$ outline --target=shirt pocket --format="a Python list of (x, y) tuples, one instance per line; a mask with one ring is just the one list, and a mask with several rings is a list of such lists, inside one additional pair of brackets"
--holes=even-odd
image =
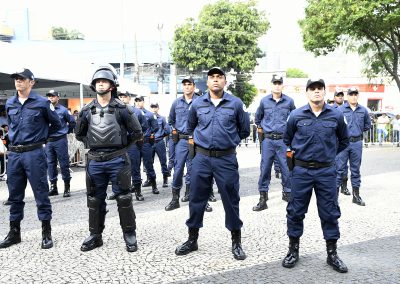
[(177, 108), (176, 107), (175, 113), (176, 111), (176, 121), (182, 121), (184, 119), (186, 120), (187, 119), (186, 115), (187, 117), (187, 112), (185, 108), (181, 107)]
[(234, 109), (232, 108), (225, 107), (221, 107), (220, 112), (220, 116), (219, 114), (221, 124), (225, 127), (227, 127), (233, 124), (234, 124)]
[(36, 123), (40, 121), (41, 113), (41, 112), (40, 108), (27, 108), (24, 114), (24, 119), (25, 117), (26, 122), (31, 123)]
[(310, 136), (313, 130), (313, 120), (311, 119), (303, 119), (299, 121), (298, 120), (296, 127), (297, 125), (297, 129), (300, 135), (306, 136)]
[(336, 136), (337, 122), (332, 120), (323, 120), (322, 122), (322, 126), (323, 126), (321, 131), (322, 131), (326, 138), (327, 137), (332, 137)]
[(20, 110), (17, 108), (12, 108), (14, 109), (9, 109), (8, 114), (11, 123), (10, 127), (12, 128), (18, 125), (20, 120)]
[(273, 109), (269, 107), (265, 107), (264, 110), (264, 119), (267, 120), (271, 120), (273, 117)]
[(289, 108), (279, 108), (279, 117), (282, 122), (286, 122), (290, 112)]
[(198, 111), (197, 109), (199, 123), (204, 126), (208, 124), (210, 120), (210, 109), (207, 107), (201, 107), (203, 108), (198, 108)]

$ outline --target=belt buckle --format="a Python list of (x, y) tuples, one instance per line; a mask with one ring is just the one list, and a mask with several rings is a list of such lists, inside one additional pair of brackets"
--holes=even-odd
[(19, 153), (23, 152), (23, 147), (25, 146), (21, 145), (17, 145), (12, 148), (14, 148), (14, 152), (18, 152)]
[(210, 150), (209, 154), (210, 152), (210, 157), (217, 157), (217, 151), (215, 150)]
[(314, 162), (309, 162), (308, 165), (309, 168), (316, 168), (316, 163)]
[(277, 140), (277, 136), (278, 138), (277, 134), (272, 134), (272, 138), (275, 140)]

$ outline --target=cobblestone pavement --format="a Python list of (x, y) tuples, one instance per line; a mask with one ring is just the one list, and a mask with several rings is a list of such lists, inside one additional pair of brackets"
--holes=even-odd
[[(220, 200), (212, 204), (214, 211), (205, 214), (204, 227), (200, 231), (198, 251), (185, 256), (176, 256), (173, 249), (187, 239), (187, 229), (184, 223), (188, 216), (187, 203), (181, 203), (181, 209), (165, 212), (164, 207), (170, 200), (170, 189), (161, 189), (161, 174), (158, 179), (161, 194), (154, 196), (148, 188), (144, 189), (145, 202), (133, 201), (137, 217), (139, 251), (132, 253), (126, 253), (115, 201), (109, 201), (105, 230), (103, 234), (104, 245), (100, 248), (84, 253), (79, 249), (82, 242), (88, 234), (88, 218), (84, 185), (84, 171), (74, 169), (72, 183), (72, 198), (64, 198), (60, 195), (51, 198), (53, 206), (52, 232), (55, 246), (48, 250), (40, 249), (41, 234), (40, 223), (37, 219), (35, 203), (30, 188), (26, 192), (25, 218), (22, 223), (22, 243), (0, 251), (0, 283), (295, 283), (400, 283), (400, 260), (398, 251), (400, 242), (400, 197), (399, 188), (400, 164), (400, 152), (398, 148), (387, 147), (364, 149), (361, 194), (367, 205), (363, 207), (352, 204), (351, 197), (340, 195), (341, 216), (340, 223), (342, 237), (338, 243), (338, 252), (349, 268), (347, 275), (334, 272), (326, 263), (325, 246), (314, 199), (305, 220), (305, 231), (300, 244), (300, 261), (294, 269), (286, 269), (281, 266), (281, 261), (287, 251), (287, 244), (285, 211), (286, 203), (281, 200), (280, 180), (272, 178), (267, 211), (254, 212), (250, 209), (258, 202), (257, 184), (260, 156), (256, 147), (238, 148), (241, 179), (241, 217), (243, 221), (242, 242), (248, 257), (245, 261), (234, 261), (230, 249), (230, 233), (224, 226), (224, 211)], [(0, 238), (4, 238), (8, 231), (8, 208), (0, 204)], [(6, 183), (0, 182), (0, 201), (7, 199)]]

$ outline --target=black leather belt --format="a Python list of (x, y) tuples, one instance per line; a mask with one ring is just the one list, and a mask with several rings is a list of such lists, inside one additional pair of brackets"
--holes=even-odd
[(329, 167), (333, 165), (333, 162), (325, 163), (318, 162), (312, 161), (304, 161), (296, 159), (295, 160), (295, 166), (299, 166), (311, 169), (317, 169), (322, 168)]
[(179, 139), (189, 139), (190, 137), (190, 135), (179, 134)]
[(363, 140), (363, 136), (362, 135), (360, 136), (354, 137), (350, 137), (349, 140), (351, 142), (355, 142)]
[(37, 143), (30, 144), (24, 145), (9, 145), (8, 149), (13, 152), (15, 152), (19, 153), (31, 151), (43, 147), (44, 142), (39, 142)]
[(236, 153), (236, 149), (234, 148), (232, 148), (224, 150), (209, 150), (196, 145), (195, 148), (196, 153), (200, 153), (211, 157), (221, 157), (232, 154)]
[(49, 137), (47, 140), (48, 142), (52, 142), (60, 140), (67, 137), (66, 133), (65, 135), (63, 135), (56, 137)]
[(123, 148), (109, 153), (105, 152), (88, 152), (88, 159), (91, 160), (100, 161), (98, 162), (106, 161), (110, 160), (114, 158), (122, 155), (127, 153), (127, 149), (125, 148)]
[(274, 140), (278, 140), (283, 139), (283, 135), (282, 133), (270, 132), (269, 133), (265, 133), (264, 136), (264, 138), (266, 138)]

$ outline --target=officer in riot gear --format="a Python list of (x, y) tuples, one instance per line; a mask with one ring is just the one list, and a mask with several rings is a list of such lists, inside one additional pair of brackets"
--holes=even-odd
[(127, 251), (132, 252), (137, 251), (136, 228), (135, 215), (132, 204), (132, 196), (130, 192), (131, 182), (131, 175), (130, 160), (127, 153), (127, 146), (142, 138), (142, 131), (138, 120), (124, 103), (115, 98), (118, 81), (116, 75), (110, 68), (104, 67), (95, 70), (90, 87), (97, 95), (95, 99), (81, 110), (78, 117), (75, 133), (78, 140), (83, 141), (89, 150), (86, 171), (87, 201), (89, 212), (89, 226), (90, 236), (85, 239), (81, 247), (81, 251), (89, 251), (103, 245), (102, 234), (104, 227), (106, 208), (106, 191), (110, 180), (112, 184), (112, 190), (116, 197), (121, 226)]

